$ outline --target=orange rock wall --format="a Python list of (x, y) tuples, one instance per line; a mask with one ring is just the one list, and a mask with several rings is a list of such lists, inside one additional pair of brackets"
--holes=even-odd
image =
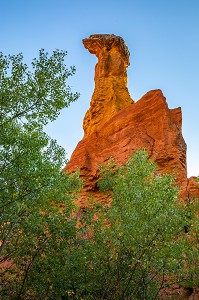
[(98, 130), (94, 132), (79, 142), (75, 150), (67, 167), (71, 172), (79, 168), (86, 183), (85, 192), (96, 192), (96, 181), (98, 174), (98, 165), (107, 161), (110, 157), (114, 157), (116, 162), (123, 164), (127, 161), (132, 153), (139, 148), (145, 148), (152, 158), (157, 162), (159, 171), (162, 172), (175, 173), (177, 180), (183, 191), (183, 197), (186, 197), (187, 176), (186, 167), (186, 145), (182, 136), (181, 127), (181, 109), (179, 108), (172, 110), (169, 109), (165, 98), (160, 90), (155, 90), (149, 92), (138, 101), (132, 105), (123, 109), (117, 113)]

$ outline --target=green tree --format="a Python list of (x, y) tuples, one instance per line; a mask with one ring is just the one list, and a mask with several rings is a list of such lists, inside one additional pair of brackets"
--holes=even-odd
[[(62, 243), (66, 245), (66, 241), (72, 236), (75, 229), (73, 222), (68, 220), (72, 210), (72, 200), (81, 185), (77, 174), (69, 175), (65, 174), (61, 169), (66, 162), (64, 149), (57, 145), (56, 141), (52, 139), (45, 133), (43, 128), (48, 122), (56, 119), (62, 108), (67, 107), (78, 98), (78, 94), (72, 92), (66, 80), (76, 72), (74, 67), (67, 68), (65, 64), (66, 51), (55, 50), (51, 56), (42, 49), (39, 54), (39, 58), (32, 61), (31, 72), (24, 62), (22, 54), (6, 56), (0, 53), (0, 139), (0, 266), (1, 278), (0, 293), (4, 299), (36, 299), (43, 298), (37, 295), (41, 292), (46, 292), (51, 285), (49, 281), (41, 291), (41, 284), (31, 286), (32, 290), (27, 287), (29, 283), (29, 275), (34, 268), (34, 273), (37, 278), (40, 269), (33, 267), (40, 260), (47, 261), (50, 256), (54, 255), (54, 263), (58, 252), (58, 245)], [(54, 269), (52, 258), (48, 267)], [(59, 263), (56, 268), (61, 268)], [(48, 277), (43, 275), (46, 281)]]
[[(108, 193), (111, 198), (111, 205), (100, 205), (100, 203), (92, 203), (82, 215), (81, 220), (82, 225), (79, 231), (79, 242), (76, 238), (76, 248), (71, 252), (67, 268), (70, 279), (67, 286), (84, 299), (144, 299), (159, 299), (161, 293), (167, 288), (175, 284), (191, 287), (198, 284), (197, 238), (193, 235), (197, 232), (196, 216), (189, 213), (189, 225), (193, 230), (194, 234), (189, 231), (188, 236), (184, 231), (184, 226), (187, 221), (185, 217), (186, 206), (178, 199), (178, 190), (174, 183), (174, 178), (169, 175), (158, 175), (156, 165), (149, 160), (145, 151), (139, 151), (123, 166), (115, 166), (113, 161), (101, 169), (102, 178), (99, 182), (101, 191)], [(191, 235), (194, 241), (191, 247), (190, 240)]]

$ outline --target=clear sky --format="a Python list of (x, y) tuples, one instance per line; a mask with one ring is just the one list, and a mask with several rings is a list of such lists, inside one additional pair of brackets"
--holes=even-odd
[(43, 48), (50, 52), (57, 48), (69, 51), (66, 62), (68, 66), (75, 65), (77, 70), (76, 75), (67, 82), (73, 87), (73, 91), (78, 91), (81, 95), (78, 101), (62, 112), (58, 120), (48, 125), (46, 130), (50, 136), (54, 138), (66, 149), (69, 157), (83, 136), (82, 125), (83, 118), (88, 108), (94, 88), (94, 69), (97, 59), (86, 50), (82, 43), (82, 39), (87, 37), (91, 34), (104, 33), (119, 35), (125, 40), (131, 54), (130, 60), (131, 64), (128, 70), (128, 87), (132, 98), (136, 101), (142, 97), (148, 90), (160, 88), (163, 92), (170, 108), (182, 107), (183, 117), (183, 135), (187, 144), (188, 176), (197, 176), (199, 172), (199, 46), (199, 0), (85, 0), (0, 0), (0, 18), (1, 22), (0, 33), (0, 52), (14, 54), (23, 52), (25, 61), (29, 64), (32, 58), (37, 57), (39, 49)]

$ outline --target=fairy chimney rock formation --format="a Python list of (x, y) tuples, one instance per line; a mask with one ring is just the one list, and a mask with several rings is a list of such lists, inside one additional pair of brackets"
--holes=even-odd
[(130, 157), (132, 153), (140, 148), (145, 148), (153, 160), (157, 163), (159, 172), (164, 172), (174, 174), (181, 190), (181, 197), (187, 199), (187, 191), (191, 191), (194, 195), (196, 188), (195, 180), (190, 181), (188, 186), (186, 164), (186, 144), (182, 135), (182, 117), (181, 108), (169, 109), (167, 102), (161, 90), (156, 90), (150, 91), (134, 104), (127, 89), (127, 76), (126, 69), (129, 64), (129, 52), (122, 38), (114, 35), (92, 35), (87, 39), (83, 40), (84, 45), (90, 52), (98, 57), (98, 61), (95, 71), (95, 88), (91, 102), (90, 107), (85, 116), (83, 125), (85, 134), (83, 139), (79, 142), (73, 153), (70, 161), (66, 167), (66, 169), (72, 172), (79, 169), (85, 184), (79, 201), (79, 205), (85, 205), (86, 201), (90, 194), (94, 195), (96, 199), (103, 197), (99, 193), (96, 182), (99, 174), (99, 164), (107, 162), (110, 157), (113, 157), (117, 163), (124, 164)]
[(83, 124), (84, 132), (84, 136), (86, 137), (98, 130), (115, 114), (120, 110), (134, 103), (129, 94), (127, 87), (127, 73), (126, 69), (129, 65), (129, 56), (130, 54), (124, 41), (121, 37), (110, 34), (95, 34), (97, 35), (92, 35), (88, 38), (82, 40), (85, 47), (91, 53), (96, 55), (98, 59), (98, 62), (95, 68), (95, 88), (90, 105), (90, 107), (85, 116)]

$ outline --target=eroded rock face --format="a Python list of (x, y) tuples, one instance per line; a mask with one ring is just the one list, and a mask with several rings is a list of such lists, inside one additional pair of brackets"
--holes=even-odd
[(182, 119), (181, 108), (169, 109), (165, 97), (160, 90), (154, 90), (149, 92), (134, 104), (127, 89), (127, 77), (126, 68), (129, 64), (129, 52), (122, 38), (112, 35), (103, 35), (92, 35), (87, 39), (83, 40), (84, 45), (90, 52), (98, 57), (98, 62), (96, 66), (95, 79), (95, 88), (91, 102), (90, 107), (85, 116), (83, 125), (85, 134), (83, 139), (79, 142), (73, 154), (69, 163), (66, 167), (71, 172), (80, 169), (81, 176), (84, 180), (85, 186), (81, 194), (79, 201), (79, 205), (85, 206), (90, 193), (94, 195), (96, 199), (102, 200), (103, 195), (99, 193), (96, 183), (99, 173), (98, 166), (113, 157), (117, 163), (125, 164), (132, 153), (140, 148), (145, 148), (154, 161), (157, 162), (159, 172), (174, 174), (181, 190), (181, 197), (186, 200), (188, 196), (188, 191), (190, 196), (199, 197), (198, 184), (195, 179), (187, 180), (186, 157), (186, 144), (182, 135)]
[(197, 177), (192, 176), (192, 178), (191, 176), (188, 180), (187, 190), (190, 197), (195, 197), (199, 199), (199, 182), (197, 181)]
[(95, 88), (90, 105), (90, 107), (85, 116), (83, 124), (85, 137), (100, 129), (100, 127), (106, 123), (112, 116), (120, 110), (134, 103), (129, 94), (127, 87), (127, 74), (126, 69), (129, 65), (129, 51), (123, 39), (118, 36), (107, 34), (99, 34), (97, 35), (92, 35), (88, 38), (83, 40), (83, 43), (86, 49), (91, 53), (96, 55), (98, 59), (98, 62), (95, 68)]
[(96, 192), (96, 181), (98, 174), (98, 165), (107, 161), (110, 157), (114, 157), (116, 162), (123, 164), (127, 161), (133, 152), (140, 148), (145, 148), (152, 158), (157, 162), (159, 171), (162, 172), (175, 173), (178, 182), (182, 190), (182, 197), (186, 197), (187, 176), (186, 167), (186, 145), (182, 136), (181, 127), (182, 116), (181, 115), (181, 108), (169, 109), (165, 98), (160, 90), (154, 90), (149, 92), (138, 101), (132, 105), (123, 109), (117, 113), (98, 130), (94, 132), (79, 142), (75, 150), (67, 167), (71, 172), (79, 168), (86, 183), (84, 192)]

